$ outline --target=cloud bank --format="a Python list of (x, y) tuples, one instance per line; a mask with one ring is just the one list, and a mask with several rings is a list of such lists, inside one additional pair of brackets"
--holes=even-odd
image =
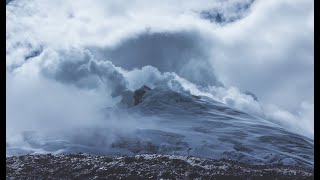
[[(116, 2), (103, 0), (85, 1), (15, 0), (6, 5), (6, 20), (7, 106), (7, 130), (18, 122), (22, 126), (33, 126), (32, 121), (53, 117), (57, 119), (83, 119), (84, 123), (90, 116), (95, 117), (97, 109), (111, 106), (119, 100), (118, 96), (128, 89), (132, 90), (144, 84), (155, 86), (164, 84), (173, 88), (187, 90), (196, 95), (205, 95), (234, 107), (278, 123), (289, 129), (313, 138), (314, 105), (314, 34), (314, 3), (310, 0), (289, 0), (249, 1), (232, 0), (228, 1), (212, 0), (189, 1), (185, 2), (164, 0), (160, 2), (152, 2), (144, 0), (130, 1), (121, 0)], [(74, 109), (67, 112), (57, 104), (63, 104)], [(258, 97), (258, 102), (253, 96), (243, 93), (248, 90)], [(71, 111), (81, 112), (79, 117)], [(54, 117), (60, 113), (67, 117)]]

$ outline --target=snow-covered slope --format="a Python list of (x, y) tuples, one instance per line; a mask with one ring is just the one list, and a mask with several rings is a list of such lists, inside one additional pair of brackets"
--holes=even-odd
[(303, 136), (288, 131), (268, 121), (234, 109), (206, 97), (192, 95), (188, 93), (173, 91), (167, 88), (159, 87), (152, 89), (144, 87), (134, 92), (128, 92), (118, 106), (104, 110), (106, 121), (112, 119), (122, 128), (112, 126), (70, 130), (68, 133), (62, 132), (43, 135), (38, 132), (25, 132), (22, 138), (26, 144), (23, 148), (12, 145), (7, 145), (7, 155), (12, 155), (32, 153), (73, 153), (84, 152), (93, 154), (126, 155), (141, 154), (145, 153), (164, 154), (185, 155), (217, 159), (225, 158), (253, 164), (268, 163), (277, 163), (289, 165), (313, 166), (314, 155), (314, 148), (313, 141)]

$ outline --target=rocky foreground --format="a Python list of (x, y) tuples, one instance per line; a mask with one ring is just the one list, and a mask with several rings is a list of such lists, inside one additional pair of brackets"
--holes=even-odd
[(49, 154), (47, 155), (29, 155), (6, 157), (6, 175), (7, 179), (228, 179), (232, 178), (241, 179), (314, 179), (314, 173), (313, 169), (305, 169), (301, 167), (278, 165), (250, 165), (228, 160), (218, 160), (204, 159), (192, 157), (168, 155), (142, 155), (114, 157), (108, 156), (96, 156), (84, 154), (54, 155)]

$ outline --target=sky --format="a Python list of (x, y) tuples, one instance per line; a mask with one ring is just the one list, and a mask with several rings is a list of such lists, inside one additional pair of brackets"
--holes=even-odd
[[(156, 86), (173, 78), (194, 94), (207, 95), (221, 102), (280, 124), (291, 130), (313, 138), (314, 129), (314, 2), (310, 0), (201, 0), (195, 1), (166, 0), (158, 1), (136, 0), (132, 1), (124, 0), (113, 1), (103, 0), (84, 1), (58, 0), (13, 0), (6, 5), (6, 13), (7, 115), (8, 124), (19, 122), (21, 128), (53, 122), (49, 120), (30, 124), (31, 119), (38, 119), (49, 116), (53, 119), (59, 114), (64, 118), (85, 119), (84, 117), (95, 117), (97, 109), (115, 104), (118, 96), (127, 89), (134, 90), (144, 84)], [(66, 111), (62, 104), (80, 113), (74, 113), (70, 110)], [(259, 100), (254, 100), (246, 91), (254, 94)], [(15, 114), (18, 109), (19, 115)]]

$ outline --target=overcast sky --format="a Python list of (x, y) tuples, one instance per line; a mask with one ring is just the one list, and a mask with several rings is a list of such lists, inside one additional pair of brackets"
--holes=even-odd
[[(101, 0), (88, 1), (84, 0), (15, 0), (7, 4), (6, 14), (7, 18), (6, 36), (7, 68), (7, 108), (12, 117), (10, 108), (38, 99), (36, 92), (59, 97), (59, 92), (66, 95), (71, 91), (70, 87), (62, 88), (71, 84), (76, 87), (72, 91), (79, 91), (79, 95), (67, 96), (73, 99), (78, 108), (88, 109), (87, 115), (94, 114), (93, 109), (104, 103), (112, 104), (112, 100), (105, 102), (100, 102), (107, 92), (113, 97), (123, 90), (141, 85), (139, 78), (148, 78), (145, 83), (170, 77), (161, 73), (173, 73), (209, 93), (214, 90), (219, 91), (217, 99), (231, 104), (238, 108), (262, 115), (266, 118), (285, 124), (292, 129), (303, 132), (306, 136), (313, 137), (314, 105), (314, 2), (310, 0), (210, 0), (181, 1), (165, 0), (159, 1), (139, 0), (132, 1), (126, 0), (111, 1)], [(259, 100), (258, 105), (241, 93), (249, 91), (257, 96)], [(83, 99), (93, 103), (89, 109), (86, 104), (77, 103)], [(41, 100), (36, 100), (34, 109), (46, 103)], [(49, 88), (44, 88), (42, 84), (48, 84)], [(59, 101), (65, 101), (62, 97)], [(92, 94), (93, 89), (96, 94)]]

